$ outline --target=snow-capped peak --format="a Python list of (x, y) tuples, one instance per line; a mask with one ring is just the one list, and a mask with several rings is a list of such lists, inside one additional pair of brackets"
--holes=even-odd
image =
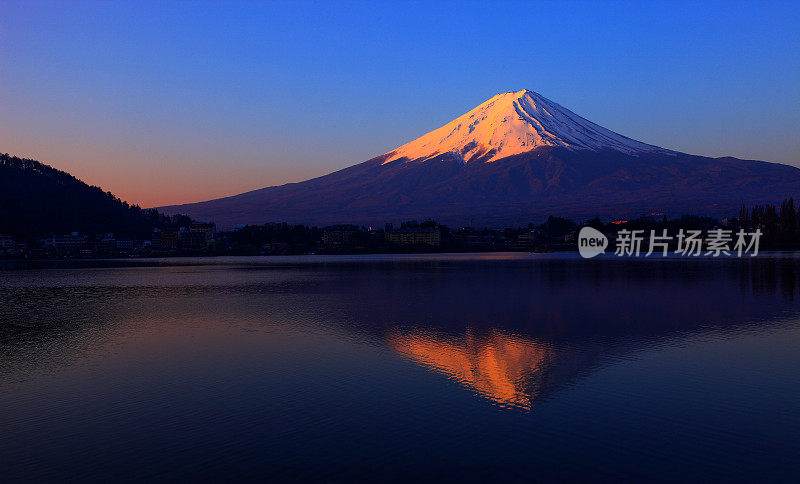
[(451, 122), (389, 153), (383, 164), (403, 158), (410, 160), (423, 160), (446, 153), (451, 153), (467, 162), (479, 158), (485, 163), (545, 146), (563, 147), (576, 150), (592, 150), (611, 149), (634, 155), (645, 153), (671, 153), (671, 151), (628, 138), (595, 124), (530, 90), (522, 90), (498, 94)]

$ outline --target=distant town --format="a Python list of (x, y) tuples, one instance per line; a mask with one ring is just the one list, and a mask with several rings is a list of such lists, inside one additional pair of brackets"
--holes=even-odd
[(319, 253), (417, 252), (500, 250), (533, 250), (535, 241), (566, 250), (570, 238), (545, 236), (541, 228), (526, 228), (497, 230), (464, 228), (454, 231), (433, 221), (405, 222), (395, 228), (391, 222), (379, 229), (354, 225), (334, 225), (321, 228), (281, 223), (242, 226), (229, 231), (218, 231), (214, 223), (193, 222), (176, 230), (154, 230), (150, 239), (117, 238), (114, 233), (103, 233), (92, 236), (78, 232), (41, 237), (30, 240), (0, 234), (0, 256), (19, 258), (45, 258), (154, 257), (220, 255), (293, 255)]
[(332, 225), (321, 228), (283, 223), (241, 226), (229, 231), (218, 231), (214, 223), (196, 222), (185, 216), (164, 217), (163, 229), (155, 228), (148, 238), (125, 237), (106, 232), (91, 234), (76, 232), (34, 237), (24, 237), (0, 234), (0, 257), (13, 259), (161, 257), (187, 256), (262, 255), (341, 254), (366, 253), (517, 251), (545, 252), (577, 250), (577, 234), (582, 226), (591, 226), (614, 238), (616, 232), (623, 229), (636, 230), (690, 229), (706, 231), (721, 228), (734, 230), (740, 228), (759, 229), (764, 233), (762, 248), (768, 250), (800, 248), (800, 220), (793, 200), (787, 199), (778, 207), (771, 205), (758, 205), (750, 208), (742, 207), (738, 216), (719, 220), (710, 217), (686, 216), (670, 219), (659, 213), (643, 214), (634, 219), (604, 222), (597, 218), (578, 223), (564, 218), (550, 216), (543, 224), (498, 229), (463, 227), (454, 229), (431, 220), (403, 222), (397, 225), (388, 222), (381, 228), (353, 225)]

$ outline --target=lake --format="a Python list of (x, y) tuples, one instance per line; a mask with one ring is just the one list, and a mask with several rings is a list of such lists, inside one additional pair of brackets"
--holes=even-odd
[(795, 254), (766, 254), (744, 259), (580, 259), (576, 255), (518, 253), (276, 257), (3, 263), (0, 278), (0, 476), (3, 481), (122, 480), (457, 480), (721, 480), (800, 481), (800, 258)]

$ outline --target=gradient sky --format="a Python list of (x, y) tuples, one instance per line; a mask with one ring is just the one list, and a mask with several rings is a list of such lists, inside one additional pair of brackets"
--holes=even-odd
[(3, 0), (0, 4), (0, 151), (35, 158), (143, 206), (198, 201), (316, 176), (366, 160), (390, 150), (448, 122), (497, 93), (529, 88), (605, 127), (641, 141), (700, 155), (727, 155), (800, 165), (800, 2), (534, 2), (528, 3), (460, 2), (432, 4), (428, 2), (40, 2)]

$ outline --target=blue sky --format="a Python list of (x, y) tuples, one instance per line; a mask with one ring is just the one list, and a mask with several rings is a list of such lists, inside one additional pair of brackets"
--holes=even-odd
[(800, 2), (438, 2), (21, 2), (6, 0), (0, 3), (0, 109), (0, 151), (33, 157), (146, 206), (202, 200), (320, 175), (376, 156), (446, 123), (499, 92), (529, 88), (607, 128), (646, 142), (696, 154), (727, 155), (800, 165)]

